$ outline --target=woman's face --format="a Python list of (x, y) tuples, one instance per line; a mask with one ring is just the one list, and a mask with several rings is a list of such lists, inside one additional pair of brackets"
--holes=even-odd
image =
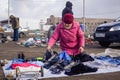
[(72, 25), (72, 24), (73, 23), (69, 24), (64, 23), (64, 27), (67, 29), (70, 29)]

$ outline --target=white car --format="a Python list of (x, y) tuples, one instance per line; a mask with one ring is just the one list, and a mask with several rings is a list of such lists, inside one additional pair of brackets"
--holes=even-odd
[[(2, 37), (5, 37), (9, 36), (13, 37), (13, 30), (11, 25), (4, 25), (3, 27), (2, 25), (3, 31), (1, 34), (4, 36)], [(21, 38), (27, 36), (28, 32), (28, 28), (24, 28), (20, 27), (19, 30), (19, 38)]]

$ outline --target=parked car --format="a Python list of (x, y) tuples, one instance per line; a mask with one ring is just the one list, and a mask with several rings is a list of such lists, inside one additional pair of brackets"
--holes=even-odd
[(98, 26), (95, 31), (93, 35), (94, 36), (94, 40), (99, 42), (99, 44), (103, 47), (107, 47), (112, 43), (117, 42), (115, 43), (120, 43), (120, 21), (114, 21), (116, 22), (105, 23)]
[[(5, 25), (3, 26), (2, 27), (3, 31), (1, 33), (0, 31), (0, 36), (5, 37), (9, 36), (13, 37), (13, 30), (11, 25)], [(19, 31), (19, 38), (21, 38), (27, 36), (28, 32), (28, 28), (24, 28), (20, 27), (18, 33)]]
[(29, 31), (28, 27), (24, 28), (20, 27), (19, 30), (19, 38), (26, 37), (28, 35)]

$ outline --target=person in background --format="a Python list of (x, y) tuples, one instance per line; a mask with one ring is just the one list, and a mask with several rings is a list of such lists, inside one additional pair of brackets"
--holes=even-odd
[(19, 26), (19, 19), (12, 15), (11, 14), (10, 18), (13, 30), (14, 30), (13, 39), (13, 41), (18, 41), (19, 36), (18, 32)]
[[(62, 17), (67, 13), (73, 14), (72, 9), (73, 4), (69, 1), (68, 2), (67, 0), (66, 5), (62, 12)], [(48, 42), (50, 38), (53, 33), (54, 30), (57, 24), (60, 24), (58, 23), (55, 25), (51, 26), (49, 30), (48, 31), (48, 36), (47, 34), (48, 38)]]
[(85, 42), (84, 38), (84, 34), (80, 28), (80, 27), (79, 23), (74, 21), (74, 18), (72, 14), (68, 13), (63, 16), (63, 21), (57, 25), (54, 31), (54, 32), (51, 37), (48, 43), (48, 45), (47, 50), (51, 50), (51, 49), (58, 39), (60, 40), (60, 46), (63, 52), (64, 51), (65, 51), (69, 54), (67, 55), (74, 56), (80, 56), (84, 51)]
[(85, 28), (84, 24), (80, 23), (80, 27), (83, 32), (85, 32)]
[(53, 32), (55, 29), (55, 25), (53, 25), (49, 28), (47, 36), (48, 40), (48, 42), (50, 38), (53, 33)]
[(72, 8), (73, 4), (69, 1), (68, 2), (67, 0), (66, 5), (62, 12), (62, 19), (63, 17), (66, 13), (70, 13), (73, 14)]

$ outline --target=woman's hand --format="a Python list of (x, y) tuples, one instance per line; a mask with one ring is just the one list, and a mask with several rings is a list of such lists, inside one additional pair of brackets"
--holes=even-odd
[(79, 53), (83, 53), (84, 52), (84, 48), (82, 47), (79, 48)]
[(49, 51), (51, 51), (51, 46), (48, 46), (47, 49)]

